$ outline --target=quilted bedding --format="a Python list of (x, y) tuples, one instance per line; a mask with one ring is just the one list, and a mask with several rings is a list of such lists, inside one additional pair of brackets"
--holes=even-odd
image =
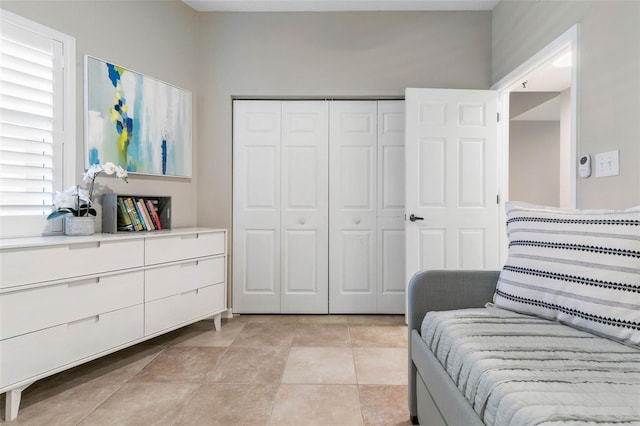
[(580, 425), (593, 424), (640, 425), (640, 350), (554, 322), (489, 306), (485, 308), (427, 313), (422, 324), (421, 333), (423, 339), (486, 425), (547, 425), (570, 424)]

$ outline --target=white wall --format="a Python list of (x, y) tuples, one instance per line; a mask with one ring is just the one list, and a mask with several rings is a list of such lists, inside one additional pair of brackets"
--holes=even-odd
[[(318, 13), (314, 14), (198, 13), (178, 1), (27, 1), (3, 0), (0, 7), (77, 37), (77, 75), (82, 76), (82, 55), (93, 55), (194, 91), (194, 179), (133, 177), (129, 186), (114, 180), (108, 184), (117, 192), (166, 194), (174, 197), (174, 226), (199, 224), (231, 227), (231, 97), (236, 96), (347, 96), (400, 96), (405, 87), (487, 88), (575, 23), (580, 23), (578, 85), (578, 155), (620, 149), (621, 176), (578, 180), (578, 204), (582, 207), (625, 207), (640, 204), (640, 125), (640, 1), (502, 1), (493, 12)], [(82, 81), (77, 79), (77, 106), (78, 178), (83, 167)]]
[(133, 176), (128, 185), (114, 180), (107, 181), (111, 190), (121, 193), (169, 195), (173, 197), (173, 226), (198, 225), (231, 228), (231, 98), (236, 97), (402, 97), (406, 87), (463, 88), (487, 89), (490, 85), (491, 31), (491, 12), (236, 13), (198, 13), (177, 0), (159, 1), (154, 0), (30, 1), (2, 0), (1, 7), (76, 37), (77, 46), (77, 169), (79, 178), (83, 170), (82, 61), (86, 53), (193, 91), (194, 104), (194, 179), (179, 179)]
[(623, 208), (640, 204), (640, 127), (638, 123), (640, 115), (640, 1), (572, 1), (502, 0), (492, 13), (492, 83), (499, 80), (573, 25), (579, 23), (577, 96), (578, 100), (578, 127), (577, 156), (620, 149), (620, 175), (614, 177), (578, 179), (577, 190), (578, 206), (585, 208)]
[(509, 200), (527, 202), (542, 205), (559, 206), (560, 200), (560, 121), (524, 121), (512, 120), (509, 125)]
[(491, 12), (414, 12), (390, 13), (374, 12), (348, 13), (204, 13), (200, 15), (200, 88), (198, 107), (200, 120), (199, 133), (199, 183), (198, 222), (203, 225), (231, 228), (232, 166), (232, 132), (231, 101), (233, 97), (283, 98), (290, 97), (402, 97), (406, 87), (463, 88), (488, 89), (490, 77)]
[[(77, 183), (81, 183), (81, 177), (84, 170), (83, 101), (83, 57), (88, 54), (148, 75), (193, 92), (194, 106), (198, 98), (197, 75), (196, 69), (199, 51), (197, 45), (197, 12), (177, 0), (165, 1), (112, 1), (108, 0), (76, 1), (24, 1), (2, 0), (0, 7), (75, 37), (76, 41), (76, 105)], [(194, 179), (184, 179), (130, 175), (129, 184), (116, 179), (98, 179), (97, 184), (109, 186), (108, 192), (172, 196), (172, 223), (173, 227), (190, 226), (196, 224), (197, 180), (198, 163), (194, 162)], [(197, 112), (194, 107), (193, 133), (194, 159), (198, 157)]]

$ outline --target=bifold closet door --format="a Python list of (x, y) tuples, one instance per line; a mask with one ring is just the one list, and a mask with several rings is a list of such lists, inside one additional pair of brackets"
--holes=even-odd
[(234, 101), (234, 162), (233, 311), (240, 313), (328, 313), (328, 146), (327, 142), (328, 108), (326, 101)]
[(324, 314), (328, 313), (328, 134), (328, 103), (324, 101), (282, 101), (281, 180), (281, 313), (293, 313)]
[(376, 212), (377, 185), (376, 180), (377, 156), (377, 101), (333, 101), (330, 106), (330, 183), (329, 187), (330, 201), (329, 281), (330, 293), (329, 307), (331, 313), (376, 313), (376, 252), (377, 229)]
[(404, 191), (404, 101), (335, 101), (330, 104), (330, 239), (329, 250), (330, 301), (329, 308), (331, 313), (378, 313), (399, 314), (405, 311)]
[(263, 313), (280, 312), (280, 237), (280, 217), (281, 193), (280, 189), (281, 101), (234, 101), (233, 142), (234, 165), (233, 170), (233, 311), (240, 313)]
[(401, 314), (405, 312), (405, 222), (404, 217), (405, 165), (405, 132), (404, 101), (389, 101), (378, 101), (377, 188), (377, 286), (376, 313), (393, 314)]

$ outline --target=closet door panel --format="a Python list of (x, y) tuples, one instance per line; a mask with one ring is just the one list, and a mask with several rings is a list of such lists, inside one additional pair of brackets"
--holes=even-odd
[(379, 177), (380, 185), (378, 214), (381, 216), (398, 216), (404, 213), (404, 175), (398, 173), (404, 169), (404, 156), (405, 154), (403, 146), (383, 146), (379, 147)]
[(243, 239), (244, 251), (240, 254), (245, 260), (240, 271), (244, 279), (244, 285), (242, 289), (244, 294), (257, 296), (278, 295), (279, 287), (277, 280), (278, 274), (278, 270), (276, 262), (279, 257), (277, 249), (279, 237), (275, 230), (265, 229), (245, 229), (241, 238)]
[(234, 187), (233, 290), (233, 311), (240, 313), (280, 313), (280, 230), (281, 183), (280, 178), (281, 101), (234, 101), (234, 159), (233, 182)]
[(404, 110), (404, 101), (379, 101), (377, 122), (378, 128), (378, 141), (377, 186), (378, 191), (377, 220), (377, 313), (398, 314), (405, 313), (405, 296), (406, 280), (404, 268), (405, 263), (404, 232), (404, 204), (405, 170), (404, 129), (405, 125)]
[(243, 202), (245, 211), (249, 214), (262, 214), (266, 211), (273, 214), (278, 211), (277, 201), (278, 187), (277, 187), (279, 171), (276, 168), (279, 162), (278, 156), (279, 152), (276, 146), (247, 146), (244, 151), (244, 155), (246, 163), (246, 173), (245, 180), (246, 184)]
[(341, 286), (340, 290), (342, 294), (351, 295), (363, 294), (367, 295), (373, 293), (373, 288), (372, 283), (375, 282), (372, 266), (372, 259), (370, 254), (374, 251), (373, 242), (375, 238), (374, 234), (367, 230), (344, 230), (341, 235), (342, 238), (341, 243), (342, 250), (341, 267), (342, 273), (340, 278)]
[(375, 157), (376, 155), (375, 146), (341, 146), (338, 154), (340, 159), (340, 177), (341, 181), (340, 190), (340, 205), (341, 209), (345, 209), (352, 210), (356, 216), (358, 211), (372, 211), (376, 208), (373, 204), (373, 200), (375, 184), (372, 166), (375, 166)]
[(405, 237), (404, 224), (401, 219), (380, 217), (378, 221), (377, 274), (378, 291), (377, 298), (377, 313), (392, 314), (402, 314), (405, 310), (405, 290), (406, 286), (405, 277)]
[(329, 267), (330, 271), (330, 313), (376, 313), (376, 211), (377, 189), (376, 175), (377, 161), (377, 101), (335, 101), (330, 104), (330, 219)]
[(282, 157), (281, 180), (282, 184), (281, 227), (282, 254), (281, 271), (282, 286), (281, 301), (281, 313), (328, 313), (328, 112), (328, 103), (324, 101), (282, 101), (282, 139), (281, 143)]
[[(324, 290), (319, 287), (318, 276), (318, 266), (317, 262), (318, 252), (318, 232), (311, 230), (286, 230), (283, 234), (282, 242), (283, 244), (283, 268), (282, 275), (284, 286), (283, 300), (297, 296), (302, 299), (305, 296), (313, 297)], [(293, 311), (297, 309), (299, 313), (307, 313), (304, 306), (296, 306), (292, 304), (289, 308)], [(327, 302), (325, 298), (324, 305), (326, 306)]]

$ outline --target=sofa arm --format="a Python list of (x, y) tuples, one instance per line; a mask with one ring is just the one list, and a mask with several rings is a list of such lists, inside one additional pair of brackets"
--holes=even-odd
[(407, 313), (408, 331), (408, 358), (409, 376), (408, 399), (411, 422), (417, 425), (416, 368), (411, 358), (411, 334), (413, 329), (420, 331), (425, 314), (429, 311), (438, 311), (481, 307), (492, 300), (499, 275), (499, 271), (486, 271), (433, 270), (417, 272), (411, 279), (408, 286), (408, 309)]
[(499, 271), (430, 270), (417, 272), (410, 280), (408, 288), (408, 313), (407, 317), (409, 332), (413, 329), (420, 331), (422, 321), (427, 311), (440, 311), (458, 309), (482, 307), (488, 302), (492, 301), (499, 274)]

